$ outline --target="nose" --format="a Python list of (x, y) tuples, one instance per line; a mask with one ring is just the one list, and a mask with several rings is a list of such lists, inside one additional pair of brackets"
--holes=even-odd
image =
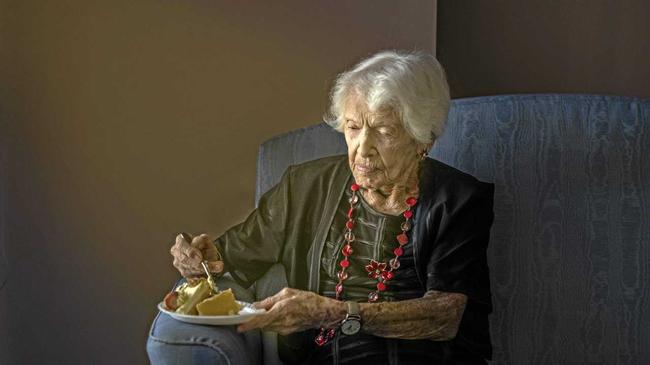
[(360, 136), (358, 152), (362, 157), (368, 157), (373, 155), (375, 151), (374, 138), (372, 134), (368, 128), (364, 128)]

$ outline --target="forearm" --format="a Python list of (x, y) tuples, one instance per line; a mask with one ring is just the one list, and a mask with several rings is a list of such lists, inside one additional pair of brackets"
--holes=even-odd
[[(453, 339), (457, 332), (459, 323), (466, 305), (466, 298), (463, 294), (434, 291), (429, 291), (421, 298), (402, 301), (373, 303), (360, 303), (360, 309), (364, 332), (372, 334), (380, 337), (410, 339), (430, 339), (436, 341), (441, 341)], [(345, 306), (339, 304), (329, 312), (340, 319), (345, 317)], [(334, 324), (334, 320), (329, 323)]]

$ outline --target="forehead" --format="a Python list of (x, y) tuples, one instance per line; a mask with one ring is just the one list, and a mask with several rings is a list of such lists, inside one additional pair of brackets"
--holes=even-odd
[(371, 111), (368, 105), (364, 99), (359, 97), (355, 93), (346, 100), (344, 111), (344, 115), (346, 119), (351, 119), (356, 121), (367, 120), (374, 123), (379, 122), (391, 124), (398, 124), (399, 122), (396, 114), (393, 108), (390, 106), (381, 107), (377, 110)]

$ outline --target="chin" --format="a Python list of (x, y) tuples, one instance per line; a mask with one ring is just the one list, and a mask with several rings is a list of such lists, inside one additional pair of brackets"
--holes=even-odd
[(378, 181), (375, 179), (364, 174), (353, 174), (356, 183), (360, 186), (365, 189), (374, 189), (377, 185)]

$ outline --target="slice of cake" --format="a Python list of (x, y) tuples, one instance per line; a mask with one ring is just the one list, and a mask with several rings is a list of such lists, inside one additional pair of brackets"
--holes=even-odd
[(184, 284), (177, 289), (178, 293), (178, 296), (176, 300), (178, 307), (176, 310), (177, 313), (195, 315), (197, 314), (196, 305), (211, 295), (211, 288), (206, 279), (202, 279), (194, 285)]
[(239, 304), (235, 300), (234, 294), (230, 288), (222, 291), (216, 295), (210, 297), (197, 304), (196, 307), (199, 315), (234, 315), (238, 314), (241, 308)]

